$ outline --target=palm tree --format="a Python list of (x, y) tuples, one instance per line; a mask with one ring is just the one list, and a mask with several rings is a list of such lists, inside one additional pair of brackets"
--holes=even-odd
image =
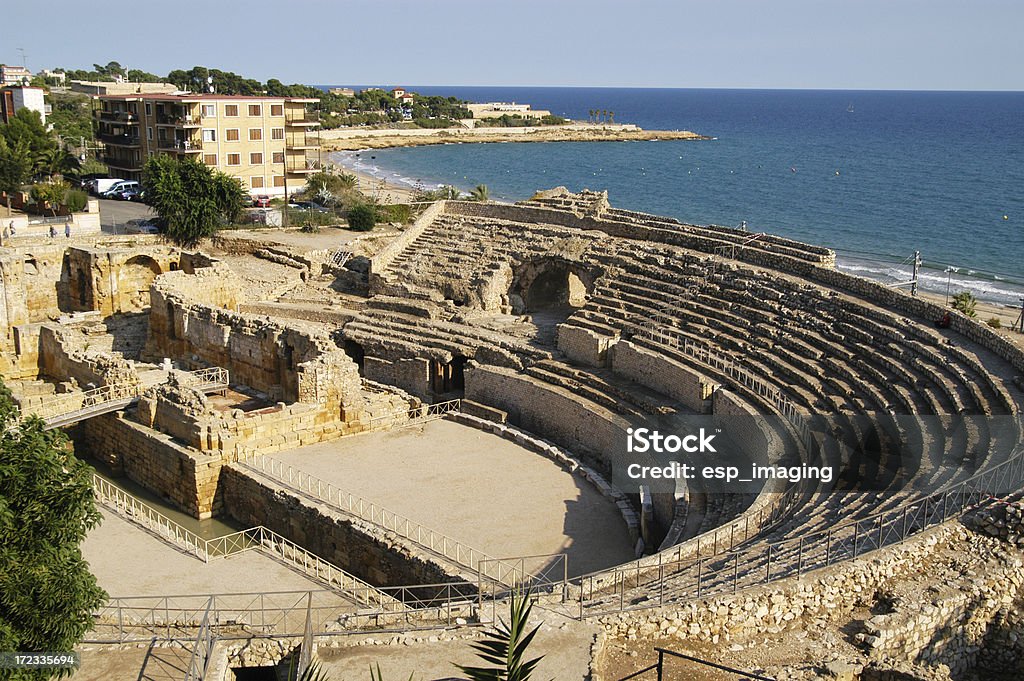
[(77, 157), (69, 152), (66, 147), (53, 147), (42, 151), (36, 159), (35, 164), (35, 169), (37, 173), (46, 173), (47, 176), (52, 177), (59, 175), (64, 175), (79, 168), (80, 163)]
[(593, 108), (588, 111), (589, 116), (588, 117), (588, 122), (593, 124), (594, 120), (594, 116), (595, 112)]
[(470, 201), (485, 202), (489, 200), (489, 190), (486, 184), (479, 184), (470, 192), (468, 197)]
[(612, 111), (608, 111), (608, 115), (610, 124), (614, 125), (614, 112)]

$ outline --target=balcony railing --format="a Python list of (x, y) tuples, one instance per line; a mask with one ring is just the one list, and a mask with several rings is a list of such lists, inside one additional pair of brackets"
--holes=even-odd
[(171, 139), (158, 140), (158, 148), (162, 150), (168, 150), (188, 152), (202, 152), (202, 143), (199, 141)]
[(162, 114), (157, 116), (157, 125), (172, 125), (182, 127), (198, 127), (201, 123), (201, 119), (199, 116), (185, 115), (174, 115), (170, 116)]
[(139, 146), (141, 142), (140, 136), (123, 134), (119, 135), (111, 134), (100, 134), (98, 139), (102, 142), (109, 145), (126, 146)]
[(286, 113), (285, 120), (286, 125), (295, 126), (316, 126), (320, 124), (318, 116), (314, 113), (309, 112), (305, 112), (301, 114), (297, 113), (291, 114)]
[(129, 111), (112, 111), (100, 110), (98, 114), (101, 120), (132, 124), (138, 124), (139, 118), (137, 114)]
[(286, 148), (297, 149), (313, 149), (320, 146), (320, 139), (315, 135), (305, 135), (300, 134), (296, 135), (287, 135), (285, 141)]

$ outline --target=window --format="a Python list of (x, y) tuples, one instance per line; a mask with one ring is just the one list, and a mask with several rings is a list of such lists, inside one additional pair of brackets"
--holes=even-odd
[(248, 115), (253, 117), (257, 117), (262, 115), (262, 106), (258, 104), (250, 104), (248, 107)]
[(282, 151), (276, 151), (278, 152), (273, 152), (272, 157), (272, 162), (276, 164), (285, 162), (285, 153)]
[(238, 110), (238, 105), (234, 104), (228, 104), (224, 106), (225, 110), (225, 116), (233, 117), (237, 117), (239, 115)]
[(273, 178), (273, 187), (281, 187), (285, 186), (285, 180), (284, 176), (279, 176), (275, 175)]
[(227, 165), (231, 166), (235, 166), (240, 165), (240, 154), (236, 153), (228, 153), (227, 156)]
[(152, 105), (150, 102), (146, 102), (145, 105), (145, 113), (147, 117), (151, 117), (152, 115)]
[(203, 159), (205, 164), (209, 166), (217, 166), (217, 154), (204, 154)]
[(153, 139), (153, 128), (151, 127), (147, 127), (147, 140), (152, 141)]
[(216, 130), (214, 129), (202, 129), (202, 138), (203, 142), (217, 142)]
[(250, 161), (249, 161), (251, 165), (263, 165), (263, 153), (250, 153)]
[(250, 185), (252, 189), (258, 189), (264, 187), (264, 178), (261, 176), (251, 176), (250, 179)]
[(271, 116), (279, 117), (284, 115), (284, 106), (281, 104), (272, 104), (271, 107)]
[(284, 128), (271, 128), (272, 136), (272, 140), (283, 140), (285, 136)]
[(262, 140), (262, 128), (249, 128), (249, 141), (257, 141)]
[(202, 104), (202, 117), (216, 117), (216, 104)]
[(225, 137), (226, 141), (239, 141), (239, 129), (225, 129)]

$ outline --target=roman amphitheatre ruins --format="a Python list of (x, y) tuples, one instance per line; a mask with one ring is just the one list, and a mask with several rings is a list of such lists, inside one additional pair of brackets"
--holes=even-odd
[[(935, 326), (944, 307), (836, 269), (833, 251), (777, 237), (682, 222), (612, 207), (604, 193), (557, 188), (516, 204), (434, 202), (408, 227), (331, 244), (283, 232), (220, 236), (194, 250), (173, 247), (156, 236), (101, 236), (65, 242), (24, 237), (1, 250), (3, 375), (22, 408), (69, 432), (77, 453), (97, 465), (96, 492), (105, 519), (82, 549), (111, 597), (84, 643), (82, 678), (151, 678), (232, 679), (314, 649), (327, 667), (360, 678), (374, 660), (394, 677), (445, 678), (516, 586), (530, 586), (543, 627), (535, 647), (546, 656), (537, 677), (617, 679), (655, 663), (657, 645), (770, 678), (920, 679), (1019, 678), (1024, 671), (1024, 569), (1018, 544), (1024, 459), (1019, 443), (1024, 351), (1009, 337), (953, 311), (948, 329)], [(758, 458), (829, 464), (838, 472), (834, 482), (769, 480), (753, 492), (712, 491), (693, 479), (655, 490), (617, 485), (626, 429), (691, 416), (711, 419)], [(720, 670), (667, 657), (664, 678), (738, 678)]]

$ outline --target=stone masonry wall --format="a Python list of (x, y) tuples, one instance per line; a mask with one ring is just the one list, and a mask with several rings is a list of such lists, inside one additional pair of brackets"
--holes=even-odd
[(285, 489), (247, 475), (244, 469), (229, 465), (222, 472), (225, 510), (235, 519), (248, 526), (263, 525), (299, 544), (309, 551), (376, 586), (394, 586), (412, 584), (437, 584), (454, 579), (440, 565), (377, 528), (340, 514), (329, 513), (325, 507), (313, 504)]
[(690, 368), (650, 350), (638, 346), (628, 341), (620, 341), (610, 348), (611, 368), (617, 374), (671, 397), (697, 413), (708, 413), (711, 407), (710, 399), (716, 383)]
[(220, 505), (217, 490), (222, 462), (221, 458), (191, 450), (174, 441), (172, 437), (134, 422), (125, 417), (124, 412), (114, 412), (89, 419), (76, 426), (74, 441), (82, 454), (95, 456), (113, 469), (171, 502), (183, 512), (200, 519), (209, 518), (219, 513)]

